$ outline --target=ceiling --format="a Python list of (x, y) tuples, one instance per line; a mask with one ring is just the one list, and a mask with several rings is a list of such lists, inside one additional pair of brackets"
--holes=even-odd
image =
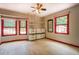
[(71, 7), (77, 4), (78, 3), (43, 3), (44, 7), (48, 10), (44, 11), (43, 11), (39, 14), (38, 14), (34, 12), (32, 12), (33, 8), (32, 10), (31, 6), (35, 6), (35, 3), (0, 3), (0, 8), (13, 11), (24, 13), (35, 14), (41, 17), (54, 13), (60, 11)]

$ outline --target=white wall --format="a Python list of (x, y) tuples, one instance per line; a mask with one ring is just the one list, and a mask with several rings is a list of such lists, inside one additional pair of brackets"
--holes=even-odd
[[(66, 10), (61, 11), (47, 16), (43, 18), (45, 19), (45, 21), (46, 35), (47, 38), (49, 38), (61, 41), (68, 43), (75, 44), (73, 45), (78, 45), (79, 47), (79, 5), (75, 6)], [(69, 35), (61, 34), (56, 34), (54, 29), (54, 32), (50, 33), (51, 32), (47, 32), (47, 20), (49, 19), (53, 19), (55, 21), (54, 17), (59, 16), (60, 16), (64, 15), (68, 13), (68, 11), (70, 11), (69, 16)]]

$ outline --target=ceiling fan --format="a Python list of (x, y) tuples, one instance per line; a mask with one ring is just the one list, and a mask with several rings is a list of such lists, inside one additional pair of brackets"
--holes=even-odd
[(40, 13), (42, 11), (46, 11), (46, 8), (43, 7), (43, 4), (39, 3), (37, 3), (34, 7), (30, 7), (34, 9), (32, 12), (35, 12)]

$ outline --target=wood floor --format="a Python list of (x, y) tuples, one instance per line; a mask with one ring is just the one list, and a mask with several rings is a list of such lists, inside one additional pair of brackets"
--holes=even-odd
[(79, 54), (79, 48), (74, 47), (70, 46), (60, 43), (46, 39), (39, 39), (41, 40), (31, 41), (19, 41), (7, 43), (5, 43), (1, 45), (0, 46), (0, 55), (74, 55), (72, 54), (76, 55)]

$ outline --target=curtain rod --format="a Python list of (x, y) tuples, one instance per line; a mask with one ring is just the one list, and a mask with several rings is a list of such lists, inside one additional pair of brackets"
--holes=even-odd
[(0, 14), (0, 16), (2, 16), (12, 18), (17, 18), (26, 19), (28, 17), (24, 18), (26, 17), (17, 16), (14, 16), (10, 15)]

